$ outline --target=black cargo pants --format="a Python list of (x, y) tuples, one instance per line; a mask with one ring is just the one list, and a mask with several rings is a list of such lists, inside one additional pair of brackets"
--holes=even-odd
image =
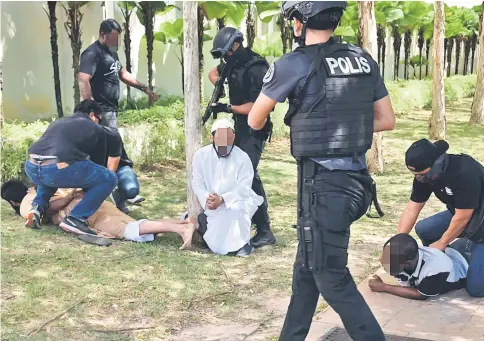
[[(292, 295), (279, 341), (304, 341), (309, 330), (316, 307), (320, 293), (329, 305), (339, 314), (348, 333), (354, 341), (384, 341), (385, 337), (379, 325), (364, 299), (358, 291), (355, 283), (347, 267), (350, 230), (350, 225), (368, 211), (371, 200), (371, 192), (372, 178), (365, 172), (328, 171), (324, 168), (315, 164), (314, 182), (306, 181), (308, 185), (301, 187), (310, 192), (309, 210), (313, 223), (311, 238), (313, 246), (309, 247), (300, 237), (299, 241), (293, 275)], [(302, 172), (298, 172), (298, 185), (301, 183)], [(305, 212), (304, 200), (302, 200), (301, 212)], [(304, 253), (305, 249), (309, 251), (306, 259)], [(300, 185), (297, 191), (301, 191)]]
[(247, 122), (247, 115), (234, 115), (235, 125), (235, 140), (234, 144), (247, 153), (252, 163), (254, 171), (254, 177), (252, 185), (252, 190), (258, 195), (263, 197), (264, 201), (258, 208), (252, 219), (252, 223), (259, 227), (270, 226), (270, 220), (268, 212), (268, 204), (266, 194), (261, 180), (257, 170), (265, 144), (265, 141), (255, 139), (250, 133), (250, 129)]

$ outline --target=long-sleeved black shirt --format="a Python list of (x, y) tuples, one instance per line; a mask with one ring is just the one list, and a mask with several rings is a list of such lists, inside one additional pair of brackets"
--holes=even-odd
[(72, 163), (76, 161), (86, 160), (88, 156), (96, 164), (104, 166), (105, 162), (107, 148), (106, 143), (106, 135), (103, 128), (94, 122), (86, 115), (79, 113), (75, 113), (71, 116), (57, 120), (51, 123), (40, 139), (29, 148), (29, 154), (35, 154), (45, 156), (56, 156), (60, 162)]

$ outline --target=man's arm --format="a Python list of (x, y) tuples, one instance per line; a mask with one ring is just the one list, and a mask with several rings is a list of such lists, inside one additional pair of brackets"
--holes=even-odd
[(208, 76), (209, 80), (214, 86), (220, 77), (220, 75), (217, 67), (214, 67), (209, 71)]
[(136, 79), (135, 77), (124, 68), (122, 68), (119, 75), (120, 77), (121, 82), (122, 81), (129, 86), (136, 88), (142, 91), (150, 97), (153, 101), (157, 101), (157, 95), (152, 91), (145, 85), (137, 80)]
[(474, 209), (456, 209), (453, 217), (447, 230), (438, 241), (429, 246), (444, 251), (446, 247), (460, 235), (464, 231), (474, 212)]
[(249, 113), (248, 118), (248, 123), (251, 128), (255, 130), (260, 130), (263, 128), (270, 113), (273, 109), (277, 102), (267, 96), (261, 92), (256, 101), (253, 105)]
[(425, 202), (419, 203), (413, 201), (409, 201), (409, 202), (404, 210), (401, 215), (397, 230), (398, 233), (404, 233), (408, 234), (413, 228), (416, 222), (421, 211), (425, 205)]
[(384, 283), (378, 275), (374, 275), (372, 279), (370, 279), (368, 283), (370, 288), (373, 292), (383, 292), (405, 298), (417, 300), (423, 300), (427, 299), (427, 296), (423, 295), (419, 292), (417, 288), (409, 287), (404, 287), (397, 285), (392, 285)]
[(107, 168), (115, 173), (116, 173), (118, 168), (121, 157), (119, 156), (117, 157), (108, 157), (107, 165), (106, 169)]
[(94, 51), (86, 50), (81, 55), (79, 68), (78, 79), (79, 86), (82, 99), (86, 100), (87, 99), (93, 99), (90, 81), (96, 70), (97, 66), (97, 55)]
[(77, 192), (73, 191), (67, 195), (63, 197), (61, 197), (53, 198), (49, 203), (48, 209), (47, 211), (47, 215), (52, 216), (56, 214), (61, 210), (65, 208), (74, 198)]
[(374, 132), (379, 132), (383, 131), (392, 130), (395, 128), (396, 121), (390, 98), (388, 95), (374, 102)]

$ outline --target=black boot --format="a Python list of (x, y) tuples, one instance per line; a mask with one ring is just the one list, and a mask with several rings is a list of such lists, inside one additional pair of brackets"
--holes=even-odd
[(272, 245), (276, 243), (276, 240), (270, 228), (270, 226), (264, 226), (260, 227), (258, 226), (256, 227), (257, 231), (256, 235), (252, 238), (250, 242), (253, 247), (257, 248), (268, 245)]

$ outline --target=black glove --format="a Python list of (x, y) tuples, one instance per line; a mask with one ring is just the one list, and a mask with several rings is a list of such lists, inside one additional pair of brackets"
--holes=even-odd
[(254, 138), (258, 140), (265, 141), (271, 137), (273, 125), (269, 117), (268, 118), (263, 128), (259, 130), (255, 130), (251, 128), (250, 129), (250, 133)]
[(232, 113), (232, 109), (230, 104), (218, 103), (213, 103), (211, 109), (212, 113), (216, 114), (221, 112)]

